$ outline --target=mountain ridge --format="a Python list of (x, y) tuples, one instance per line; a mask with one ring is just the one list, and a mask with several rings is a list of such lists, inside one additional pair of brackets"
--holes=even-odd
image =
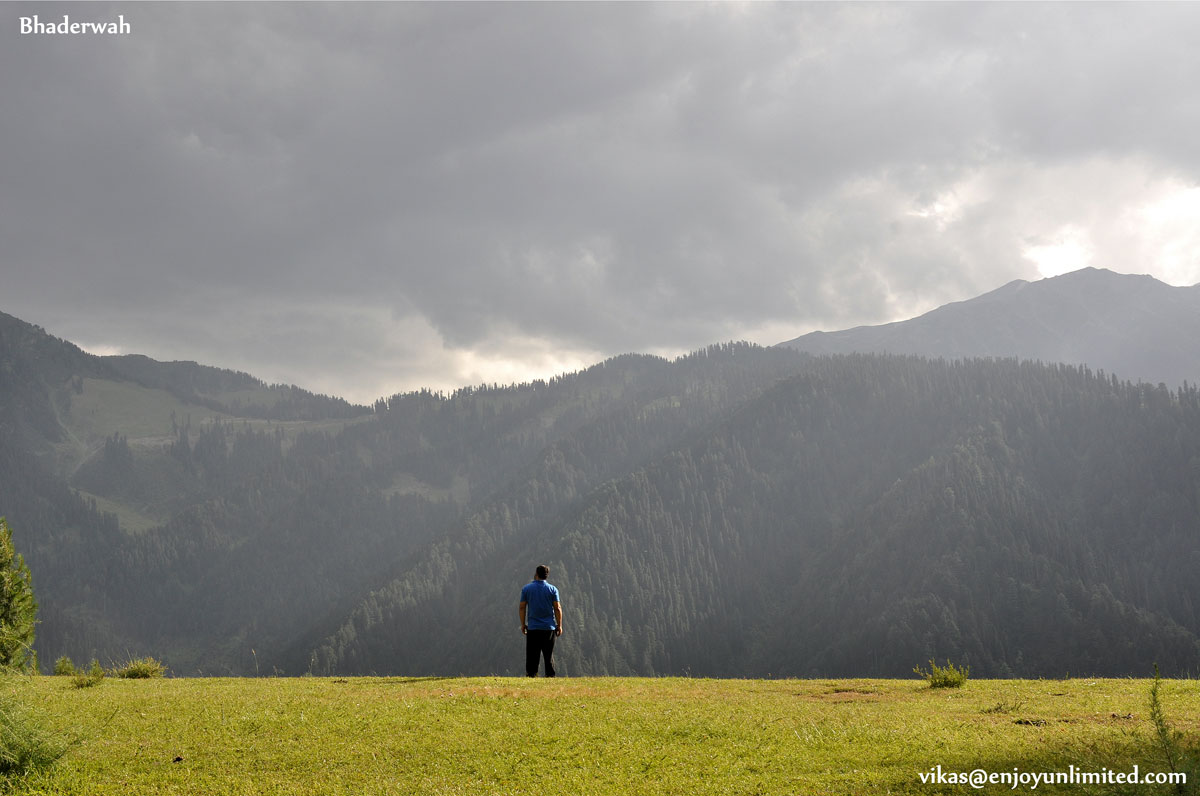
[[(513, 632), (516, 592), (536, 563), (549, 563), (568, 610), (569, 634), (561, 651), (563, 673), (745, 676), (904, 675), (932, 657), (969, 664), (981, 676), (1139, 675), (1155, 660), (1168, 672), (1187, 673), (1200, 656), (1200, 542), (1200, 392), (1129, 381), (1082, 366), (1006, 358), (935, 359), (891, 354), (814, 354), (730, 342), (674, 359), (628, 354), (544, 382), (391, 395), (360, 416), (307, 419), (280, 421), (239, 415), (232, 397), (249, 384), (237, 372), (164, 367), (138, 356), (107, 362), (5, 315), (0, 318), (0, 508), (33, 571), (41, 612), (37, 649), (43, 661), (155, 655), (176, 673), (511, 674), (521, 670), (520, 635)], [(1011, 283), (979, 298), (999, 308), (1040, 283)], [(187, 402), (190, 396), (219, 398), (222, 412)], [(1065, 289), (1058, 301), (1077, 304), (1079, 292)]]
[(973, 357), (1007, 357), (1085, 365), (1126, 379), (1177, 386), (1200, 381), (1200, 356), (1189, 343), (1200, 335), (1200, 285), (1175, 288), (1146, 275), (1122, 274), (1105, 269), (1089, 268), (1032, 282), (1018, 279), (974, 298), (946, 304), (912, 319), (830, 332), (812, 332), (777, 345), (820, 355), (856, 352), (906, 354), (954, 359)]

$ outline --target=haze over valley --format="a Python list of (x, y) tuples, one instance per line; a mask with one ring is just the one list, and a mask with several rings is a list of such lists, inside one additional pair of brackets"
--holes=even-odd
[(516, 597), (538, 563), (549, 564), (568, 616), (558, 667), (566, 675), (907, 676), (933, 658), (970, 666), (972, 677), (1187, 674), (1200, 658), (1200, 180), (1199, 3), (53, 3), (19, 0), (0, 13), (0, 507), (33, 574), (40, 662), (156, 656), (176, 674), (515, 674), (523, 661)]
[[(1014, 358), (933, 358), (864, 353), (815, 356), (784, 346), (721, 343), (673, 360), (629, 353), (547, 381), (390, 396), (367, 407), (195, 363), (161, 363), (142, 357), (97, 357), (9, 315), (0, 321), (0, 503), (35, 574), (42, 618), (36, 646), (43, 660), (158, 654), (179, 674), (513, 674), (520, 668), (514, 597), (534, 557), (550, 564), (572, 620), (561, 663), (568, 674), (683, 674), (729, 676), (902, 676), (929, 658), (961, 660), (982, 676), (1134, 675), (1155, 661), (1167, 672), (1186, 673), (1200, 650), (1200, 619), (1192, 604), (1200, 558), (1200, 397), (1194, 385), (1130, 382), (1103, 368)], [(1093, 270), (1009, 288), (976, 300), (1000, 307), (989, 317), (938, 309), (942, 338), (979, 344), (989, 330), (1052, 328), (1085, 351), (1115, 334), (1144, 348), (1113, 353), (1181, 368), (1196, 360), (1196, 338), (1179, 325), (1144, 326), (1144, 318), (1195, 318), (1195, 288), (1170, 288), (1135, 277)], [(1050, 301), (1070, 288), (1076, 326)]]

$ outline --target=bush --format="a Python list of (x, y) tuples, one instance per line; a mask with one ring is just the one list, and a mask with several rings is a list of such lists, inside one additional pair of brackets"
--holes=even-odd
[(0, 693), (0, 777), (7, 779), (50, 767), (65, 754), (70, 744), (45, 729), (42, 719), (19, 702), (13, 695)]
[(72, 681), (75, 688), (83, 688), (92, 687), (99, 684), (104, 678), (107, 675), (97, 660), (93, 660), (87, 672), (77, 672)]
[(146, 679), (163, 677), (167, 669), (165, 665), (151, 657), (146, 657), (130, 661), (122, 667), (114, 669), (112, 673), (118, 678), (129, 679)]
[(931, 659), (929, 663), (931, 668), (928, 672), (919, 667), (914, 668), (914, 673), (926, 680), (931, 688), (955, 688), (962, 687), (968, 678), (969, 672), (969, 666), (957, 667), (947, 659), (945, 667), (940, 667)]
[(1157, 748), (1171, 774), (1183, 774), (1186, 780), (1176, 783), (1176, 792), (1181, 795), (1197, 792), (1195, 788), (1200, 771), (1200, 752), (1193, 743), (1189, 743), (1183, 733), (1175, 729), (1167, 722), (1159, 695), (1161, 678), (1157, 664), (1154, 664), (1154, 678), (1151, 685), (1149, 697), (1150, 718), (1155, 730), (1155, 739)]
[(62, 656), (56, 661), (53, 674), (57, 676), (73, 676), (79, 673), (72, 660), (67, 656)]
[(14, 550), (11, 531), (4, 518), (0, 516), (0, 667), (22, 671), (29, 670), (32, 660), (37, 604), (33, 594), (31, 573), (22, 556)]

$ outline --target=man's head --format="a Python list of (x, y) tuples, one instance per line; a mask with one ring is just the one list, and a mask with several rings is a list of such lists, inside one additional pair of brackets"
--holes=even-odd
[(539, 580), (546, 580), (549, 574), (549, 570), (548, 566), (544, 565), (537, 565), (535, 572), (535, 578)]

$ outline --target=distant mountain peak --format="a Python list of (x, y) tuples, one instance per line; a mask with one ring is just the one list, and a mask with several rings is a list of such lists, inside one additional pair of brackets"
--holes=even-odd
[(974, 298), (947, 304), (910, 320), (830, 332), (814, 332), (779, 345), (818, 354), (862, 352), (905, 354), (947, 358), (1006, 357), (1086, 365), (1128, 379), (1175, 385), (1200, 379), (1200, 286), (1174, 287), (1146, 274), (1125, 274), (1102, 268), (1091, 267), (1035, 281), (1018, 279)]

